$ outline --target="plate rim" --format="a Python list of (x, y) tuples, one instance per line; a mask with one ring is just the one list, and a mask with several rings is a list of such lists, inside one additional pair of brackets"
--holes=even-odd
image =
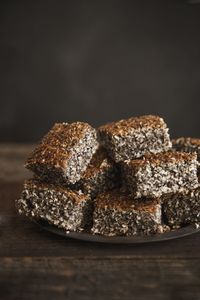
[(127, 236), (106, 236), (95, 234), (84, 232), (67, 232), (63, 229), (56, 226), (57, 225), (50, 224), (45, 220), (32, 220), (36, 224), (42, 229), (65, 238), (69, 238), (81, 241), (96, 243), (107, 244), (142, 244), (159, 242), (171, 240), (180, 238), (184, 237), (200, 232), (200, 226), (197, 228), (194, 223), (180, 228), (172, 230), (168, 232), (161, 233), (145, 236), (141, 235)]

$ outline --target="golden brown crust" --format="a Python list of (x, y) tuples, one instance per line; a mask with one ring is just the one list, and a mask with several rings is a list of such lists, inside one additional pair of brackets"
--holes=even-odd
[(166, 126), (163, 119), (158, 116), (150, 115), (144, 115), (146, 116), (134, 117), (118, 121), (116, 122), (109, 123), (99, 127), (99, 131), (101, 132), (105, 132), (108, 134), (119, 135), (123, 135), (130, 131), (130, 129), (137, 129), (147, 127), (153, 128), (157, 128)]
[(116, 189), (111, 191), (105, 192), (99, 195), (98, 196), (95, 200), (96, 206), (103, 208), (107, 208), (121, 210), (136, 210), (140, 211), (141, 210), (143, 211), (154, 212), (156, 209), (155, 205), (160, 203), (160, 199), (156, 198), (157, 199), (143, 199), (135, 200), (133, 196), (126, 193), (122, 190), (120, 189)]
[(161, 164), (164, 163), (169, 163), (176, 164), (177, 162), (184, 161), (189, 161), (198, 159), (196, 153), (190, 153), (173, 151), (170, 151), (161, 153), (153, 154), (149, 154), (145, 155), (142, 159), (139, 159), (127, 161), (127, 163), (137, 169), (141, 167), (142, 167), (148, 163), (152, 164), (156, 166)]
[(91, 126), (89, 124), (81, 122), (70, 123), (72, 124), (64, 123), (56, 123), (53, 127), (45, 136), (40, 143), (35, 149), (28, 159), (25, 165), (27, 168), (31, 168), (32, 165), (38, 164), (45, 165), (49, 165), (59, 169), (64, 167), (66, 161), (70, 155), (70, 150), (76, 145), (87, 129), (91, 129)]

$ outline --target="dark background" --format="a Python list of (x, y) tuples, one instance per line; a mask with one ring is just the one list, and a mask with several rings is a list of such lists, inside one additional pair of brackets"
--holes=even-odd
[(95, 126), (105, 122), (142, 114), (158, 114), (164, 117), (169, 125), (172, 136), (186, 135), (200, 137), (199, 129), (200, 125), (199, 117), (200, 111), (200, 4), (195, 1), (79, 1), (1, 1), (0, 8), (0, 141), (32, 142), (38, 139), (56, 122), (63, 121), (71, 122), (77, 120), (87, 121)]

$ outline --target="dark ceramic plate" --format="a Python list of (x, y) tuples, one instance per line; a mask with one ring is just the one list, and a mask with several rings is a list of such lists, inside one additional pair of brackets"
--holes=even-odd
[(51, 225), (44, 221), (37, 221), (36, 223), (41, 227), (46, 230), (58, 235), (62, 236), (66, 238), (71, 238), (79, 240), (91, 242), (121, 244), (136, 244), (143, 243), (156, 242), (163, 241), (180, 238), (186, 236), (196, 233), (200, 231), (200, 226), (199, 228), (195, 228), (195, 226), (191, 225), (186, 226), (179, 229), (164, 233), (151, 235), (152, 236), (138, 236), (138, 235), (130, 237), (121, 236), (107, 237), (108, 236), (95, 235), (88, 233), (81, 233), (73, 232), (67, 233), (63, 230), (58, 228), (55, 226)]

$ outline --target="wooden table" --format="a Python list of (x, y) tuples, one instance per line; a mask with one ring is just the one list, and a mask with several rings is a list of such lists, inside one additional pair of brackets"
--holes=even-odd
[(141, 245), (110, 245), (84, 242), (63, 238), (44, 231), (27, 219), (16, 214), (14, 202), (19, 196), (24, 178), (31, 175), (22, 167), (25, 158), (32, 147), (27, 145), (0, 145), (0, 185), (1, 189), (0, 198), (0, 299), (28, 300), (33, 299), (74, 299), (135, 299), (139, 300), (148, 299), (185, 299), (200, 300), (200, 233), (180, 239), (164, 242)]

